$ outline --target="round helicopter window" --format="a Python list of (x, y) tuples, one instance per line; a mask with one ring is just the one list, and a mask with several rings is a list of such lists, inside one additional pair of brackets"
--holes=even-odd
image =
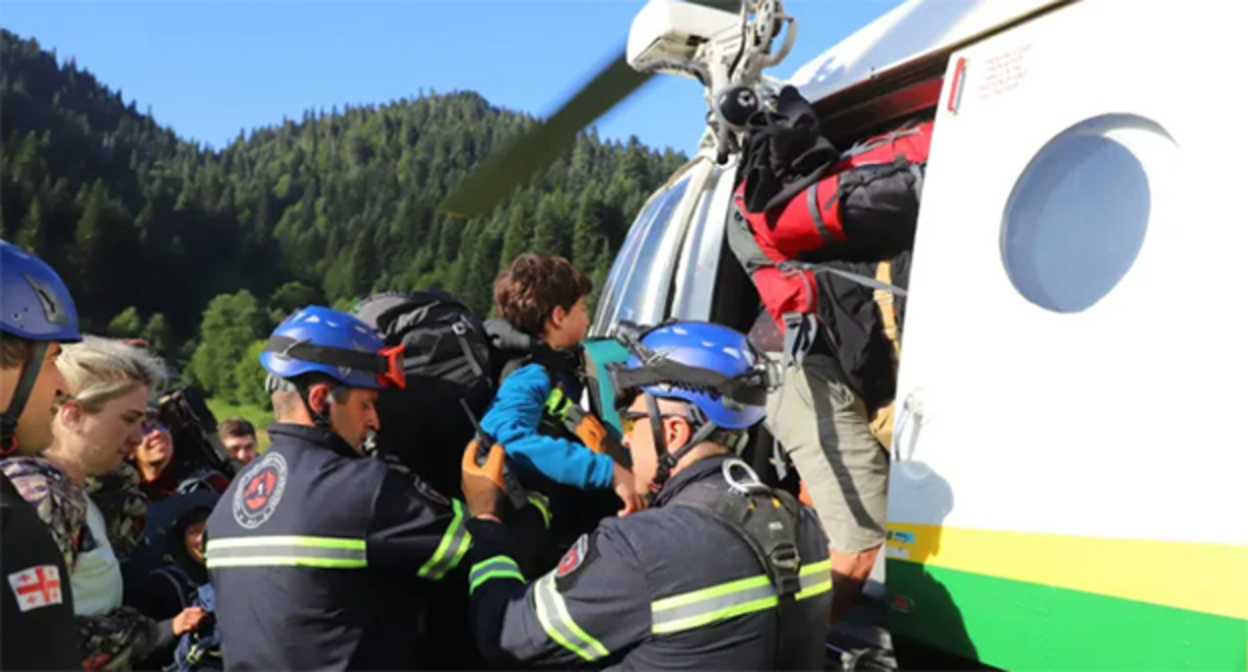
[(1131, 268), (1142, 246), (1155, 200), (1157, 184), (1149, 179), (1154, 167), (1165, 166), (1171, 157), (1156, 157), (1157, 151), (1175, 147), (1161, 126), (1145, 119), (1128, 115), (1112, 115), (1087, 120), (1066, 130), (1048, 142), (1025, 169), (1011, 193), (1004, 213), (1001, 244), (1004, 264), (1011, 281), (1024, 297), (1043, 308), (1064, 313), (1084, 311), (1109, 294)]

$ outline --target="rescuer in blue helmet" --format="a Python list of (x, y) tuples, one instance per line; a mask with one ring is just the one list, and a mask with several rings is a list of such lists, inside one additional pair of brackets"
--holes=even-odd
[(206, 562), (212, 580), (225, 669), (412, 669), (419, 666), (413, 638), (419, 629), (421, 581), (440, 581), (459, 565), (470, 543), (461, 503), (446, 499), (404, 468), (362, 454), (367, 434), (380, 428), (374, 404), (381, 388), (406, 386), (402, 364), (403, 346), (386, 348), (377, 334), (352, 315), (312, 305), (294, 313), (274, 331), (260, 356), (275, 413), (270, 447), (237, 475), (208, 520)]
[(502, 452), (497, 446), (481, 465), (470, 452), (463, 457), (464, 491), (474, 518), (468, 523), (474, 537), (469, 577), (477, 642), (487, 657), (507, 665), (618, 667), (648, 669), (695, 667), (702, 669), (821, 669), (831, 598), (831, 575), (826, 541), (814, 512), (785, 492), (766, 487), (739, 456), (751, 429), (763, 419), (770, 374), (765, 361), (740, 332), (711, 323), (673, 322), (624, 340), (633, 354), (624, 364), (609, 366), (638, 488), (652, 491), (651, 507), (623, 518), (607, 518), (591, 533), (581, 537), (550, 572), (527, 586), (513, 559), (516, 541), (498, 518)]
[[(54, 399), (68, 388), (55, 363), (62, 343), (82, 341), (75, 305), (62, 279), (50, 266), (32, 254), (8, 242), (0, 240), (0, 408), (4, 408), (0, 428), (0, 452), (5, 456), (38, 453), (50, 444)], [(7, 578), (3, 585), (3, 625), (0, 629), (0, 669), (75, 669), (81, 666), (69, 575), (62, 555), (42, 520), (7, 478), (0, 475), (0, 563)]]

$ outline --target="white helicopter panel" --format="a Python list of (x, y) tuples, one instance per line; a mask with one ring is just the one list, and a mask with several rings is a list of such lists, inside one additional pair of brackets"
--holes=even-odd
[(967, 42), (982, 34), (1061, 2), (1057, 0), (910, 0), (866, 26), (798, 69), (786, 82), (797, 87), (809, 101), (817, 101), (899, 66), (915, 61), (926, 55)]
[[(1210, 21), (1234, 26), (1232, 18), (1171, 11), (1172, 5), (1121, 0), (1084, 0), (953, 55), (942, 93), (916, 239), (898, 393), (900, 402), (890, 496), (890, 522), (1109, 538), (1228, 544), (1248, 543), (1245, 526), (1228, 523), (1225, 514), (1243, 510), (1242, 475), (1248, 471), (1248, 455), (1232, 421), (1241, 410), (1248, 355), (1222, 326), (1242, 278), (1248, 232), (1212, 194), (1235, 194), (1233, 158), (1244, 152), (1244, 138), (1209, 122), (1208, 110), (1235, 110), (1230, 91), (1199, 65), (1219, 61), (1208, 33)], [(1235, 3), (1205, 5), (1235, 13)], [(948, 486), (930, 488), (933, 475)]]

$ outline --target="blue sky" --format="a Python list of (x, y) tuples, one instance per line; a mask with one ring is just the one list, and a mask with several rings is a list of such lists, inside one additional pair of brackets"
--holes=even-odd
[[(218, 0), (208, 2), (185, 0), (4, 0), (0, 25), (76, 62), (183, 136), (219, 148), (241, 131), (300, 117), (304, 109), (329, 109), (332, 105), (380, 103), (425, 91), (477, 90), (493, 104), (543, 115), (553, 112), (582, 82), (623, 48), (631, 21), (645, 0)], [(692, 152), (703, 127), (705, 110), (696, 81), (659, 77), (596, 123), (602, 136), (623, 139), (634, 133), (646, 144)], [(800, 22), (794, 52), (771, 73), (787, 77), (803, 63), (897, 5), (901, 0), (788, 0), (786, 7)]]

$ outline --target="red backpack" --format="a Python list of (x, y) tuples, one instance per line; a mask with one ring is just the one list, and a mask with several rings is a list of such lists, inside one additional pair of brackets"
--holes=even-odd
[(766, 309), (783, 329), (785, 313), (814, 314), (819, 310), (815, 272), (826, 271), (845, 275), (825, 262), (857, 262), (890, 260), (912, 246), (923, 179), (934, 123), (928, 121), (911, 123), (884, 134), (867, 139), (843, 154), (824, 176), (781, 205), (764, 212), (749, 212), (745, 205), (745, 181), (738, 185), (733, 197), (765, 261), (754, 258), (751, 273)]

